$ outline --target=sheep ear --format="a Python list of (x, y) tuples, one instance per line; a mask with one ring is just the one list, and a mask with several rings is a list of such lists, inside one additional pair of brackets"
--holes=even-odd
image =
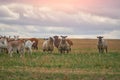
[(65, 38), (67, 37), (69, 36), (65, 36)]
[(54, 36), (52, 37), (60, 37), (56, 35)]
[(15, 34), (14, 37), (15, 38), (16, 38)]
[(52, 37), (49, 37), (50, 40)]
[(8, 37), (11, 38), (11, 36)]
[(61, 37), (63, 37), (62, 35)]
[(103, 38), (103, 36), (100, 36), (100, 38)]
[(5, 38), (5, 36), (2, 37)]
[(97, 38), (100, 38), (102, 36), (97, 36)]
[(34, 43), (35, 43), (35, 41), (31, 42)]

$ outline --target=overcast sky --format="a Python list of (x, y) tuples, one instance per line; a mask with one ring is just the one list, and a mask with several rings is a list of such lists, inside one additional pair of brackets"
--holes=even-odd
[(14, 35), (18, 35), (21, 37), (35, 37), (40, 38), (52, 36), (57, 35), (66, 35), (70, 37), (77, 38), (95, 38), (100, 35), (106, 37), (104, 38), (120, 39), (120, 0), (0, 0), (0, 35), (4, 35), (8, 36), (9, 35), (13, 36)]

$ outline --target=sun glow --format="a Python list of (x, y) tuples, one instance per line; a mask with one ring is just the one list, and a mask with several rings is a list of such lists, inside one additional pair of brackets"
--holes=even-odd
[(71, 9), (84, 8), (85, 9), (86, 8), (95, 7), (95, 6), (97, 2), (96, 0), (32, 0), (29, 2), (28, 3), (33, 5), (36, 6), (43, 6), (56, 9), (65, 9), (63, 10), (67, 9)]

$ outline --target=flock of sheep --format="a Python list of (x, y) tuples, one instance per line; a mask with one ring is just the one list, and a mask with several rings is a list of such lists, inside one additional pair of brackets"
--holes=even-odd
[(67, 36), (61, 36), (61, 40), (58, 36), (54, 36), (52, 37), (54, 38), (50, 37), (46, 40), (44, 41), (43, 46), (43, 51), (53, 52), (52, 51), (54, 50), (54, 46), (59, 49), (57, 50), (61, 53), (65, 53), (65, 52), (69, 53), (70, 50), (71, 52), (71, 47), (73, 44), (74, 43), (70, 40), (65, 38), (67, 38)]
[[(15, 52), (16, 52), (20, 54), (20, 57), (24, 56), (25, 51), (29, 53), (30, 54), (32, 54), (32, 49), (34, 49), (38, 50), (38, 39), (36, 38), (24, 39), (20, 39), (19, 36), (14, 36), (14, 38), (4, 36), (0, 36), (0, 52), (6, 51), (10, 56), (11, 58), (14, 51)], [(52, 53), (52, 52), (54, 49), (54, 47), (56, 47), (60, 53), (65, 53), (65, 52), (69, 53), (71, 51), (71, 47), (73, 44), (73, 42), (69, 39), (67, 39), (67, 36), (60, 36), (62, 38), (59, 38), (59, 36), (53, 36), (54, 37), (50, 37), (43, 42), (42, 47), (43, 52), (47, 52)], [(102, 53), (104, 52), (104, 48), (105, 49), (107, 53), (107, 46), (106, 42), (102, 39), (104, 37), (100, 36), (96, 38), (98, 38), (98, 46), (97, 44), (99, 52)]]

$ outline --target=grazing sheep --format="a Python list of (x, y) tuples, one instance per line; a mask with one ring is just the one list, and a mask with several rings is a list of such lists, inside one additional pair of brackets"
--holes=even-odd
[(53, 40), (53, 38), (51, 36), (49, 39), (44, 41), (42, 48), (43, 48), (43, 52), (48, 51), (46, 52), (51, 52), (51, 54), (54, 49)]
[(67, 41), (66, 42), (66, 37), (68, 36), (61, 36), (62, 39), (61, 40), (58, 48), (60, 52), (61, 53), (65, 53), (66, 50), (67, 52), (68, 54), (69, 52), (71, 49), (71, 48)]
[(98, 38), (98, 43), (97, 48), (98, 46), (99, 53), (103, 53), (105, 48), (107, 54), (108, 51), (107, 50), (108, 47), (106, 42), (104, 41), (106, 40), (101, 39), (104, 37), (100, 36), (96, 38)]

